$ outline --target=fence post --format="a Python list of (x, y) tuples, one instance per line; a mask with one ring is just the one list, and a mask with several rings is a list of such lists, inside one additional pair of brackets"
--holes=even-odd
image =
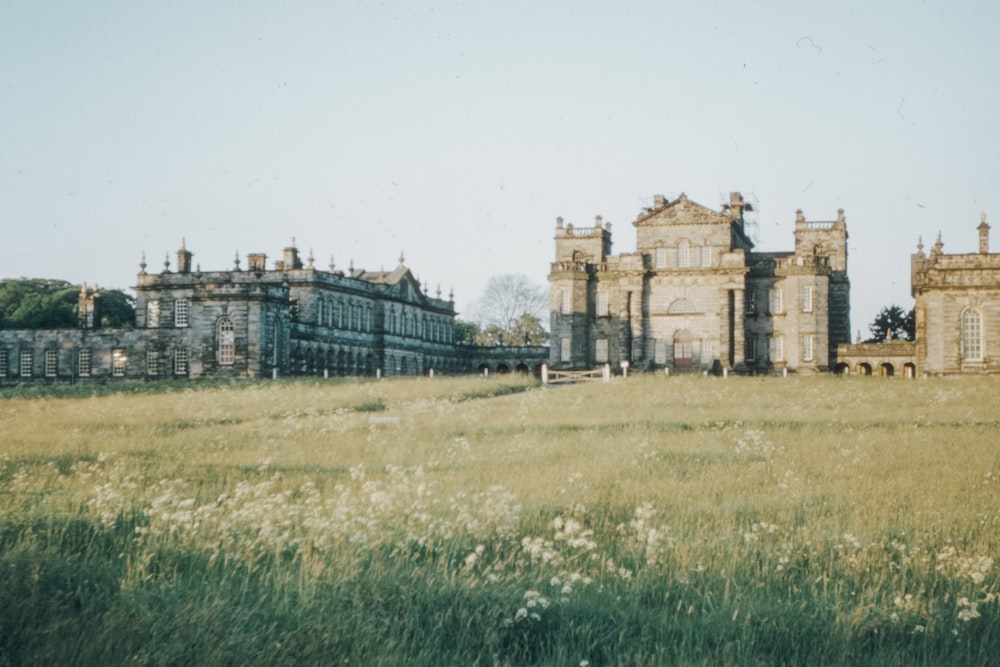
[(610, 369), (610, 363), (605, 363), (602, 368), (602, 378), (605, 383), (610, 382), (610, 378), (611, 374)]
[(547, 364), (543, 362), (541, 366), (541, 381), (543, 385), (548, 384), (548, 368)]

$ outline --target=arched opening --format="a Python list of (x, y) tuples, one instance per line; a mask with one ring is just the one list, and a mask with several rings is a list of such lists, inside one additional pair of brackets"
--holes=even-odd
[(529, 373), (529, 369), (527, 365), (523, 363), (521, 363), (516, 366), (515, 371), (518, 374), (525, 375)]
[(496, 370), (497, 374), (506, 374), (510, 373), (510, 367), (506, 364), (502, 363), (498, 365)]
[(338, 374), (344, 375), (348, 375), (347, 368), (346, 353), (342, 348), (338, 354), (337, 368)]
[(915, 364), (911, 362), (908, 362), (903, 365), (904, 377), (912, 379), (916, 377), (916, 368)]
[(405, 376), (409, 374), (408, 367), (408, 361), (406, 357), (402, 357), (400, 360), (400, 375)]
[(479, 375), (488, 375), (490, 371), (490, 369), (488, 365), (484, 363), (485, 364), (480, 364), (478, 367), (478, 371)]
[(836, 365), (835, 370), (836, 375), (847, 375), (850, 370), (850, 366), (845, 362), (841, 362)]
[(856, 369), (857, 374), (863, 376), (872, 376), (872, 369), (871, 365), (866, 362), (861, 362), (863, 363), (859, 363)]
[(675, 332), (673, 339), (673, 363), (675, 368), (691, 368), (694, 363), (694, 336), (689, 330), (683, 329)]
[(879, 376), (884, 377), (893, 377), (895, 370), (892, 364), (887, 362), (882, 362), (878, 368), (879, 372)]
[(233, 320), (229, 316), (224, 316), (219, 318), (217, 325), (218, 337), (218, 360), (220, 365), (233, 365), (235, 362), (235, 336)]

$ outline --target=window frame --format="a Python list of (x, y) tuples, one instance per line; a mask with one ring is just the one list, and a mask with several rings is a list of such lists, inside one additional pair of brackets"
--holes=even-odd
[(814, 306), (814, 291), (813, 286), (809, 285), (801, 286), (800, 293), (800, 304), (801, 312), (808, 313), (813, 312)]
[(783, 292), (780, 287), (772, 287), (769, 291), (769, 296), (768, 305), (771, 314), (784, 314)]
[(609, 355), (609, 339), (605, 337), (595, 339), (595, 363), (608, 363), (610, 358)]
[(19, 367), (18, 369), (20, 377), (32, 377), (33, 365), (33, 354), (31, 350), (21, 350), (19, 356)]
[(77, 377), (90, 377), (92, 373), (92, 361), (93, 363), (92, 351), (88, 348), (79, 348), (77, 351)]
[(150, 299), (146, 305), (146, 328), (159, 328), (161, 325), (161, 305), (159, 299)]
[(50, 349), (45, 350), (44, 364), (45, 377), (57, 377), (58, 373), (58, 350)]
[(236, 360), (235, 339), (235, 327), (232, 318), (228, 316), (221, 316), (217, 323), (217, 353), (218, 363), (223, 366), (230, 366), (234, 365)]
[(963, 362), (980, 362), (984, 359), (983, 340), (983, 320), (981, 312), (975, 308), (966, 308), (961, 312), (960, 327), (960, 354)]
[(807, 362), (811, 362), (815, 360), (815, 353), (814, 336), (807, 334), (800, 337), (800, 351), (801, 361)]
[(190, 365), (188, 348), (184, 347), (179, 347), (174, 349), (173, 372), (174, 375), (188, 375)]
[(127, 368), (127, 354), (125, 348), (120, 347), (112, 348), (111, 355), (111, 368), (113, 377), (125, 377)]
[(174, 301), (174, 326), (178, 328), (188, 327), (190, 320), (190, 305), (188, 299), (184, 298), (181, 298)]
[(9, 350), (6, 348), (0, 348), (0, 377), (5, 377), (9, 375), (10, 366), (9, 363)]

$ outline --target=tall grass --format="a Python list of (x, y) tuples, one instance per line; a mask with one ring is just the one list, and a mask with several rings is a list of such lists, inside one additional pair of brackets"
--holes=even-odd
[(995, 380), (887, 381), (857, 378), (641, 378), (551, 390), (515, 378), (253, 383), (98, 396), (3, 395), (0, 406), (0, 664), (237, 664), (494, 665), (771, 664), (1000, 665), (1000, 583), (994, 563), (1000, 547), (1000, 424)]

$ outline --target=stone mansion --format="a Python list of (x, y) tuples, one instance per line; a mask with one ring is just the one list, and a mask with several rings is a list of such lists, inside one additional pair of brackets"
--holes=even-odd
[(599, 217), (593, 226), (579, 227), (556, 220), (555, 257), (549, 275), (552, 342), (549, 361), (552, 369), (590, 367), (607, 363), (617, 366), (623, 361), (639, 371), (651, 369), (750, 372), (823, 372), (835, 367), (838, 344), (850, 342), (847, 232), (843, 209), (830, 221), (808, 221), (800, 210), (796, 215), (793, 250), (785, 252), (756, 252), (745, 227), (744, 212), (751, 208), (740, 193), (733, 192), (721, 211), (714, 211), (688, 199), (683, 193), (673, 201), (656, 195), (653, 207), (642, 210), (634, 222), (638, 244), (634, 253), (611, 254), (612, 228)]
[(927, 254), (921, 242), (911, 260), (911, 289), (915, 302), (916, 340), (851, 344), (846, 220), (842, 209), (830, 220), (808, 220), (801, 210), (795, 213), (794, 248), (779, 252), (756, 251), (744, 215), (752, 206), (736, 191), (717, 212), (681, 195), (672, 201), (660, 195), (634, 219), (638, 245), (634, 252), (612, 254), (612, 226), (598, 217), (592, 226), (575, 226), (558, 217), (555, 232), (555, 261), (549, 266), (551, 346), (481, 347), (455, 344), (455, 301), (421, 285), (401, 259), (391, 271), (321, 269), (310, 255), (304, 262), (293, 241), (269, 267), (264, 253), (249, 254), (244, 268), (237, 257), (232, 268), (202, 272), (182, 241), (173, 270), (168, 257), (161, 272), (149, 272), (144, 258), (135, 284), (136, 326), (123, 328), (101, 328), (101, 292), (83, 287), (78, 299), (80, 326), (70, 330), (0, 330), (0, 385), (24, 382), (151, 380), (171, 377), (400, 376), (521, 371), (542, 374), (543, 363), (553, 370), (582, 370), (608, 365), (615, 370), (768, 374), (831, 372), (905, 377), (1000, 373), (1000, 254), (989, 253), (989, 226), (981, 216), (978, 253), (945, 254), (940, 236)]
[(179, 377), (377, 376), (409, 376), (470, 373), (539, 372), (548, 348), (537, 346), (488, 348), (455, 344), (455, 305), (452, 295), (429, 294), (400, 259), (391, 271), (320, 269), (311, 256), (304, 262), (293, 242), (269, 268), (265, 254), (250, 254), (244, 269), (238, 256), (230, 270), (203, 271), (192, 264), (193, 255), (182, 242), (172, 271), (168, 257), (161, 272), (148, 272), (143, 258), (135, 287), (136, 326), (125, 328), (101, 328), (101, 292), (83, 287), (78, 300), (79, 328), (53, 330), (0, 330), (0, 384), (34, 381), (150, 380)]

